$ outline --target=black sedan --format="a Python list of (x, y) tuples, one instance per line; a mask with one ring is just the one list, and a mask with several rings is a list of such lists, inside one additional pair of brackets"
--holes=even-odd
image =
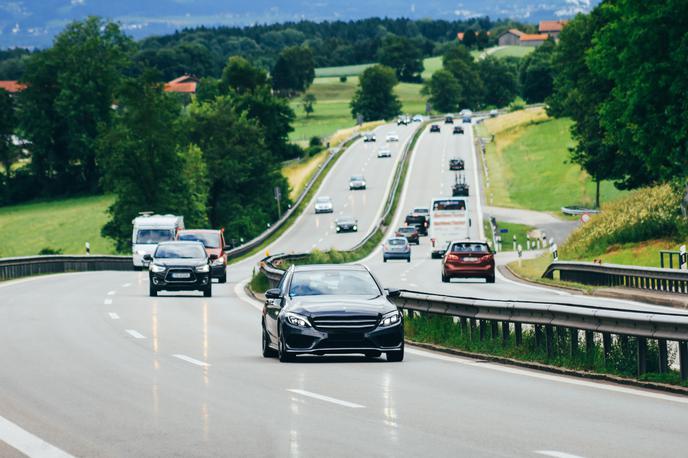
[(359, 265), (303, 265), (291, 266), (284, 276), (278, 288), (268, 290), (262, 316), (262, 353), (264, 357), (278, 356), (281, 362), (292, 361), (297, 354), (362, 354), (368, 357), (376, 357), (385, 352), (388, 361), (403, 361), (404, 351), (403, 317), (395, 305), (389, 301), (387, 297), (396, 297), (399, 293), (395, 290), (385, 291), (366, 267)]
[(357, 220), (351, 217), (346, 216), (335, 219), (335, 228), (337, 233), (346, 232), (357, 232), (358, 228), (357, 224)]
[(202, 291), (205, 297), (212, 297), (211, 264), (217, 258), (217, 254), (208, 257), (203, 244), (199, 242), (183, 241), (160, 242), (153, 255), (145, 255), (144, 259), (149, 262), (149, 293), (152, 297), (157, 296), (158, 291), (164, 290), (169, 291)]
[(464, 134), (464, 128), (461, 126), (455, 126), (453, 129), (453, 134)]
[(458, 158), (451, 158), (449, 162), (449, 169), (453, 171), (459, 171), (464, 170), (465, 166), (463, 160)]
[(430, 128), (430, 132), (432, 133), (436, 132), (439, 133), (440, 131), (440, 126), (437, 124), (432, 124)]

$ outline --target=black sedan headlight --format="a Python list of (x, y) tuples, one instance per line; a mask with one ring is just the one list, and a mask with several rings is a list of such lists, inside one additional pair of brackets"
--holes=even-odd
[(195, 271), (199, 273), (206, 273), (210, 271), (210, 266), (207, 264), (203, 264), (195, 267)]
[(310, 323), (309, 323), (307, 318), (301, 315), (291, 312), (285, 312), (285, 318), (289, 324), (300, 327), (310, 327)]
[(149, 267), (149, 270), (153, 273), (161, 273), (165, 271), (166, 269), (166, 267), (161, 265), (153, 264), (152, 263)]
[(392, 326), (398, 324), (401, 320), (401, 315), (399, 311), (394, 311), (383, 315), (383, 316), (380, 322), (380, 326), (383, 327)]

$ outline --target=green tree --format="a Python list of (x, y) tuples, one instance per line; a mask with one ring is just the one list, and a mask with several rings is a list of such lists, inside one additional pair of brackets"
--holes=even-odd
[(306, 93), (302, 98), (301, 103), (305, 113), (306, 113), (306, 117), (310, 117), (310, 116), (314, 111), (314, 105), (317, 100), (316, 96), (312, 93)]
[(312, 83), (315, 77), (313, 53), (307, 46), (291, 46), (282, 50), (272, 70), (272, 79), (274, 89), (290, 96), (296, 93), (305, 91)]
[(587, 58), (588, 67), (598, 77), (612, 82), (612, 89), (599, 108), (600, 124), (606, 134), (604, 143), (615, 146), (619, 154), (618, 163), (622, 168), (620, 185), (626, 189), (688, 177), (688, 130), (686, 126), (686, 108), (688, 104), (688, 41), (686, 32), (688, 28), (688, 10), (684, 0), (670, 0), (659, 2), (617, 1), (603, 3), (598, 7), (607, 22), (598, 29), (594, 36)]
[(163, 92), (158, 73), (145, 71), (140, 77), (126, 81), (118, 97), (119, 105), (113, 126), (101, 125), (101, 134), (98, 140), (98, 158), (105, 172), (103, 182), (106, 189), (116, 194), (116, 200), (109, 209), (110, 219), (102, 229), (103, 235), (115, 240), (118, 251), (125, 251), (131, 244), (131, 220), (142, 210), (183, 215), (188, 226), (201, 227), (207, 223), (206, 214), (203, 210), (207, 193), (204, 189), (205, 175), (197, 149), (191, 148), (180, 151), (178, 146), (181, 135), (178, 119), (181, 107), (175, 98)]
[(231, 87), (238, 94), (255, 91), (258, 88), (268, 85), (268, 77), (265, 71), (251, 64), (248, 60), (243, 57), (237, 56), (231, 56), (228, 60), (222, 74), (220, 85), (220, 89), (223, 93), (227, 93)]
[(483, 102), (485, 89), (479, 74), (477, 65), (475, 61), (467, 48), (462, 45), (449, 47), (443, 56), (443, 68), (451, 72), (461, 87), (461, 98), (459, 102), (460, 106), (474, 109), (480, 107)]
[(282, 209), (288, 204), (288, 184), (280, 172), (279, 165), (263, 140), (264, 134), (261, 127), (244, 114), (238, 112), (233, 100), (228, 96), (221, 96), (210, 102), (191, 105), (188, 118), (190, 139), (202, 149), (208, 172), (209, 188), (208, 206), (210, 221), (214, 227), (225, 227), (227, 234), (234, 238), (250, 238), (265, 230), (268, 224), (277, 219), (277, 208), (273, 193), (276, 186), (282, 190)]
[(8, 182), (12, 174), (12, 167), (18, 158), (19, 149), (14, 143), (12, 137), (15, 133), (17, 125), (14, 102), (10, 93), (0, 88), (0, 164), (3, 168)]
[(571, 159), (589, 173), (597, 184), (596, 207), (600, 206), (599, 186), (601, 181), (620, 178), (619, 171), (619, 153), (615, 146), (605, 141), (606, 133), (600, 123), (600, 108), (603, 102), (609, 98), (612, 88), (612, 82), (593, 73), (587, 63), (586, 56), (591, 46), (594, 35), (607, 21), (603, 16), (600, 9), (596, 9), (589, 15), (580, 14), (568, 23), (560, 35), (560, 41), (553, 54), (553, 68), (554, 72), (553, 95), (547, 99), (549, 115), (561, 117), (570, 117), (574, 122), (571, 128), (572, 136), (576, 143), (575, 147), (571, 149)]
[(468, 48), (471, 48), (476, 46), (478, 41), (477, 38), (476, 32), (473, 30), (468, 30), (464, 32), (462, 43), (462, 44)]
[(503, 61), (493, 57), (489, 56), (477, 62), (478, 72), (485, 89), (484, 92), (484, 103), (488, 105), (493, 105), (499, 107), (508, 105), (518, 94), (518, 88), (517, 75), (514, 67)]
[(393, 68), (399, 81), (406, 82), (415, 82), (420, 81), (423, 70), (422, 52), (419, 46), (411, 39), (394, 35), (391, 35), (384, 39), (378, 51), (378, 60), (383, 65)]
[(368, 121), (384, 119), (389, 119), (401, 113), (401, 103), (394, 92), (394, 88), (398, 82), (393, 69), (382, 65), (374, 65), (366, 69), (361, 75), (359, 79), (359, 85), (352, 99), (350, 104), (352, 116), (356, 118), (358, 114), (362, 115), (364, 120)]
[(32, 165), (38, 176), (47, 182), (57, 182), (55, 192), (87, 190), (92, 191), (97, 188), (100, 175), (96, 162), (95, 145), (100, 125), (110, 125), (115, 92), (120, 82), (124, 71), (130, 64), (129, 56), (133, 45), (132, 40), (122, 33), (117, 24), (91, 17), (83, 21), (71, 23), (56, 37), (53, 48), (30, 56), (24, 81), (29, 87), (21, 93), (21, 128), (24, 135), (31, 143)]
[(429, 101), (436, 110), (450, 113), (458, 110), (460, 106), (462, 87), (452, 73), (447, 70), (442, 69), (435, 72), (432, 76), (430, 80), (426, 82), (422, 90), (423, 95), (429, 96)]
[(522, 89), (522, 97), (529, 103), (535, 103), (544, 102), (545, 99), (552, 94), (553, 76), (553, 67), (552, 56), (555, 46), (553, 41), (547, 40), (544, 44), (539, 47), (533, 52), (524, 58), (521, 69), (520, 76), (520, 82)]

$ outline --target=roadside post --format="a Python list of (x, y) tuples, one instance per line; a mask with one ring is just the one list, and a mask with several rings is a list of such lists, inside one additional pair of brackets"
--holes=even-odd
[(280, 202), (281, 198), (281, 188), (276, 186), (274, 189), (274, 195), (275, 199), (277, 202), (278, 215), (278, 219), (281, 218), (281, 206)]
[(531, 242), (530, 237), (527, 233), (526, 250), (528, 250), (529, 251), (531, 247)]
[(516, 235), (513, 235), (512, 250), (515, 251), (516, 251), (516, 247), (517, 243)]
[(90, 255), (90, 243), (88, 242), (86, 242), (85, 245), (86, 254), (89, 255)]
[(688, 254), (686, 251), (686, 245), (682, 245), (680, 248), (679, 261), (680, 259), (680, 270), (684, 270), (688, 269)]
[(552, 243), (550, 247), (550, 250), (552, 254), (553, 258), (554, 261), (558, 261), (558, 248), (556, 243)]
[(517, 249), (519, 259), (520, 258), (522, 257), (523, 252), (523, 248), (521, 244), (518, 244)]

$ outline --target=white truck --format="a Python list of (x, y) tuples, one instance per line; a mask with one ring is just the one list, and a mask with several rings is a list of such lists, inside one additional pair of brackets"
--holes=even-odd
[(468, 198), (464, 197), (446, 197), (433, 199), (430, 208), (430, 220), (428, 233), (432, 246), (431, 258), (441, 258), (446, 251), (446, 247), (450, 242), (470, 238), (470, 233), (471, 219)]
[(179, 230), (185, 230), (183, 216), (167, 215), (156, 215), (151, 212), (141, 212), (138, 217), (133, 219), (132, 247), (133, 263), (135, 269), (140, 269), (148, 265), (143, 259), (144, 255), (148, 254), (153, 255), (159, 242), (175, 240)]

